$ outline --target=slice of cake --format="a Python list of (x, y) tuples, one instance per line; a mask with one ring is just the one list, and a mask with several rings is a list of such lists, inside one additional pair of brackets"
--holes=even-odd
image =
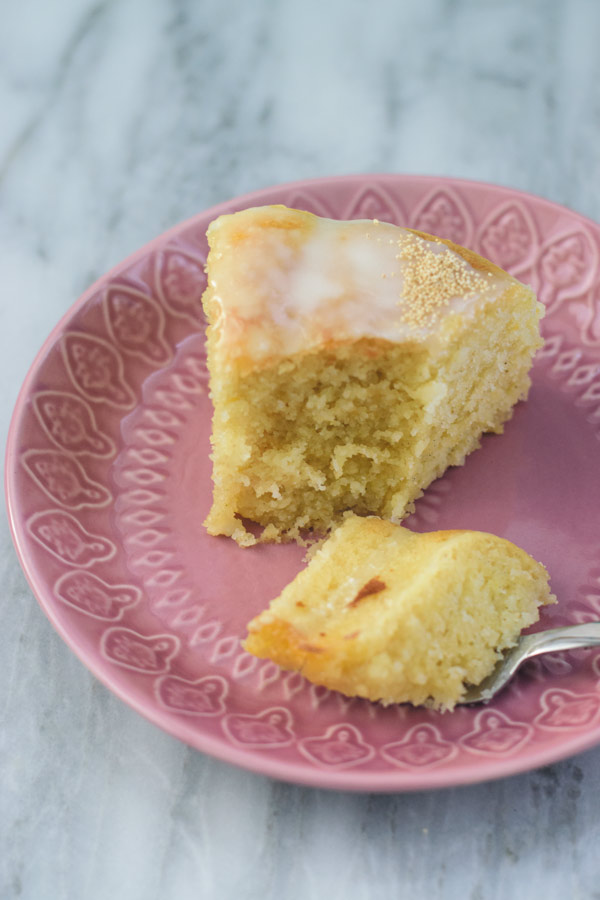
[(208, 321), (208, 361), (213, 404), (213, 504), (205, 525), (211, 535), (230, 535), (244, 546), (255, 542), (242, 519), (263, 525), (262, 540), (296, 539), (303, 528), (323, 534), (349, 510), (399, 521), (413, 509), (413, 500), (450, 465), (461, 465), (485, 431), (500, 432), (515, 403), (527, 395), (532, 356), (540, 345), (539, 324), (542, 309), (531, 290), (482, 257), (445, 240), (376, 221), (335, 221), (279, 206), (249, 209), (219, 218), (209, 226), (208, 286), (203, 299)]
[(379, 518), (350, 516), (317, 551), (308, 565), (268, 608), (249, 624), (245, 649), (258, 657), (271, 659), (283, 668), (300, 671), (310, 681), (344, 693), (388, 704), (404, 702), (450, 710), (461, 699), (465, 684), (478, 684), (490, 673), (503, 650), (514, 645), (522, 629), (538, 620), (538, 606), (554, 602), (545, 568), (509, 541), (485, 533), (470, 531), (447, 531), (419, 534)]

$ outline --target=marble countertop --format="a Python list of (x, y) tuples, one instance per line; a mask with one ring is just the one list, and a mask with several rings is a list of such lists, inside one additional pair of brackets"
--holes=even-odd
[[(164, 229), (221, 200), (277, 182), (349, 172), (412, 172), (462, 176), (526, 189), (600, 220), (600, 56), (600, 6), (592, 0), (535, 0), (498, 4), (461, 0), (301, 3), (285, 0), (172, 0), (54, 0), (45, 4), (13, 4), (4, 9), (0, 41), (0, 261), (2, 334), (0, 414), (3, 439), (18, 390), (35, 353), (57, 320), (96, 277)], [(0, 898), (32, 900), (186, 900), (190, 898), (343, 898), (467, 898), (471, 900), (598, 897), (598, 820), (596, 790), (600, 773), (600, 748), (539, 771), (484, 785), (403, 795), (354, 795), (286, 785), (231, 767), (188, 748), (149, 724), (94, 680), (57, 635), (34, 600), (18, 564), (4, 517), (0, 545), (2, 596), (0, 707)]]

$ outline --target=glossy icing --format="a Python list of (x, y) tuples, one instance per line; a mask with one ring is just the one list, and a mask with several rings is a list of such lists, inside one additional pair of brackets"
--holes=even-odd
[[(279, 207), (263, 207), (216, 219), (208, 229), (212, 252), (208, 262), (211, 315), (219, 335), (219, 345), (230, 355), (259, 359), (296, 353), (328, 343), (369, 337), (398, 342), (418, 342), (434, 340), (445, 317), (459, 313), (467, 316), (480, 304), (498, 298), (512, 278), (476, 270), (456, 252), (439, 241), (425, 239), (399, 227), (371, 220), (337, 221)], [(425, 262), (439, 297), (423, 316), (414, 279)], [(454, 280), (448, 281), (449, 270)]]

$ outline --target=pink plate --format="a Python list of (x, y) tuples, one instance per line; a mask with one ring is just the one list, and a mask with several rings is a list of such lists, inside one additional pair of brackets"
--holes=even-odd
[(392, 791), (454, 785), (511, 774), (555, 761), (600, 742), (600, 657), (590, 651), (548, 656), (529, 664), (495, 703), (486, 708), (462, 708), (445, 715), (406, 706), (384, 708), (327, 691), (244, 653), (239, 645), (247, 623), (301, 569), (304, 550), (295, 546), (264, 546), (243, 551), (228, 539), (208, 537), (201, 526), (211, 500), (209, 445), (211, 406), (208, 398), (201, 309), (207, 225), (216, 215), (253, 205), (282, 203), (340, 219), (374, 217), (443, 235), (481, 252), (535, 287), (548, 310), (544, 323), (546, 345), (535, 361), (531, 399), (518, 407), (503, 436), (489, 436), (461, 469), (452, 469), (426, 492), (409, 523), (413, 529), (476, 528), (507, 537), (547, 564), (560, 605), (544, 613), (542, 627), (600, 619), (598, 439), (600, 435), (600, 227), (564, 208), (508, 189), (450, 179), (406, 176), (356, 176), (303, 182), (266, 189), (204, 212), (152, 242), (97, 282), (57, 326), (38, 355), (19, 396), (9, 436), (6, 473), (9, 510), (17, 551), (34, 593), (61, 636), (102, 682), (151, 721), (202, 751), (261, 773), (297, 782), (331, 788)]

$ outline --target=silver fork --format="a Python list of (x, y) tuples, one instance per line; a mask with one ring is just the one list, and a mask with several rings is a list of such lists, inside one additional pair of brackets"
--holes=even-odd
[(516, 646), (506, 651), (493, 670), (479, 685), (467, 686), (466, 692), (459, 702), (462, 705), (489, 701), (504, 687), (524, 661), (545, 653), (585, 648), (600, 645), (600, 621), (548, 630), (521, 636)]

